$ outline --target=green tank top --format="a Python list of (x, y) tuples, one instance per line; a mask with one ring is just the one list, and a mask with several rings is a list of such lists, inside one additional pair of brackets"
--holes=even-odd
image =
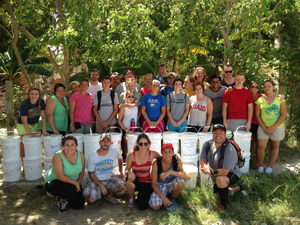
[[(67, 98), (65, 97), (64, 96), (64, 100), (66, 107), (63, 106), (56, 97), (54, 95), (50, 97), (55, 100), (56, 104), (56, 107), (53, 114), (55, 126), (58, 131), (62, 131), (66, 132), (68, 130), (69, 118), (69, 102)], [(47, 119), (46, 122), (46, 130), (49, 131), (53, 131)]]
[[(63, 155), (61, 151), (60, 151), (55, 154), (59, 154), (62, 159), (63, 163), (63, 170), (64, 174), (74, 180), (78, 180), (79, 174), (81, 173), (82, 169), (82, 163), (81, 158), (80, 151), (77, 150), (77, 160), (75, 165), (70, 164)], [(48, 172), (46, 178), (46, 183), (58, 179), (57, 176), (54, 171), (53, 167), (51, 167), (51, 168)]]

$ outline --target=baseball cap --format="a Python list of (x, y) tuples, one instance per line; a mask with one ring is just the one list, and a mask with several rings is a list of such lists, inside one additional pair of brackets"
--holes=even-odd
[(124, 75), (127, 75), (131, 73), (134, 75), (134, 72), (131, 70), (127, 70), (126, 74)]
[(101, 141), (106, 138), (108, 138), (111, 142), (111, 135), (107, 133), (103, 133), (102, 135), (101, 133), (100, 140)]
[(171, 72), (169, 73), (168, 73), (167, 77), (172, 76), (177, 77), (177, 74), (175, 72)]
[(163, 150), (163, 149), (167, 148), (171, 148), (174, 152), (174, 148), (172, 144), (170, 143), (167, 143), (163, 144), (163, 145), (161, 149), (162, 152)]
[(217, 130), (218, 129), (222, 129), (226, 134), (226, 129), (224, 125), (222, 124), (215, 124), (213, 127), (213, 131)]
[(113, 74), (112, 72), (111, 78), (116, 77), (118, 76), (119, 78), (119, 73), (118, 72), (114, 72)]

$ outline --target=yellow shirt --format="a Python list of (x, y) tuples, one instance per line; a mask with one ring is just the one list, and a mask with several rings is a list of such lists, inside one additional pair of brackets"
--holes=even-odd
[(191, 96), (195, 95), (195, 92), (193, 91), (191, 92), (186, 89), (184, 89), (181, 91), (187, 94), (191, 97)]

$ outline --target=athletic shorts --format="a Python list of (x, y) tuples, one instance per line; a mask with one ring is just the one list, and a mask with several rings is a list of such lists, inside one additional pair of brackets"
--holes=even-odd
[[(21, 124), (17, 123), (16, 129), (17, 129), (19, 135), (26, 135), (27, 133), (25, 129), (23, 124)], [(28, 123), (29, 128), (32, 133), (38, 132), (38, 123), (33, 124), (35, 125), (29, 125)]]
[[(227, 175), (228, 179), (229, 177), (229, 182), (228, 187), (232, 186), (233, 185), (238, 182), (239, 178), (237, 175), (231, 172), (230, 171)], [(218, 192), (218, 188), (216, 184), (214, 184), (214, 193), (217, 193)]]
[(273, 131), (272, 135), (268, 135), (263, 131), (262, 127), (259, 126), (258, 128), (257, 135), (257, 139), (270, 139), (274, 141), (281, 141), (283, 140), (285, 136), (284, 125), (282, 127), (278, 128), (277, 128)]
[(188, 123), (184, 122), (180, 125), (181, 126), (175, 127), (169, 122), (168, 121), (167, 128), (168, 131), (177, 132), (181, 133), (186, 131), (187, 129), (187, 124)]

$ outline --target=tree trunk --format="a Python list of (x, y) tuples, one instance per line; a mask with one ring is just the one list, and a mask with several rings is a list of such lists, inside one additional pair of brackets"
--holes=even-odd
[[(14, 121), (13, 114), (13, 98), (12, 83), (11, 81), (7, 81), (5, 82), (6, 96), (6, 108), (7, 120), (6, 118), (7, 124), (7, 131), (13, 131), (13, 127), (10, 125), (13, 125), (13, 119)], [(9, 136), (9, 133), (8, 134)]]

